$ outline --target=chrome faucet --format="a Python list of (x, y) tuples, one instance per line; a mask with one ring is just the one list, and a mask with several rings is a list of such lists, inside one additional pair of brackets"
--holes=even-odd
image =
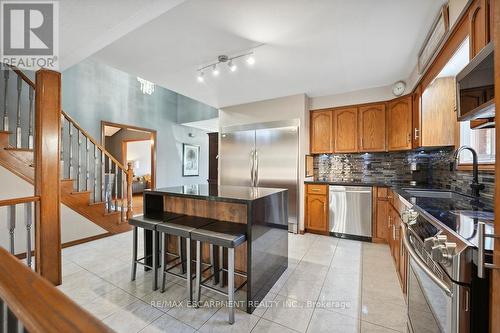
[(454, 162), (455, 170), (460, 153), (464, 150), (468, 150), (472, 153), (473, 159), (473, 178), (472, 182), (470, 186), (472, 190), (472, 194), (475, 198), (480, 196), (480, 190), (483, 190), (485, 186), (484, 185), (479, 183), (478, 174), (478, 159), (476, 151), (471, 147), (469, 146), (462, 146), (456, 150), (454, 154)]

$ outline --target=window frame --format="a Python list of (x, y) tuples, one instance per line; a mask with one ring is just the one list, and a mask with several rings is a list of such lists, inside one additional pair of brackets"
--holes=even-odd
[[(478, 169), (481, 171), (486, 172), (495, 173), (495, 162), (479, 162), (478, 165)], [(457, 165), (457, 170), (460, 171), (471, 171), (472, 173), (473, 168), (473, 164), (471, 163), (460, 163), (460, 160)], [(457, 150), (461, 145), (461, 122), (457, 121), (456, 131), (457, 135), (455, 147)], [(496, 160), (496, 156), (495, 154), (495, 158)], [(466, 122), (469, 123), (471, 122)]]

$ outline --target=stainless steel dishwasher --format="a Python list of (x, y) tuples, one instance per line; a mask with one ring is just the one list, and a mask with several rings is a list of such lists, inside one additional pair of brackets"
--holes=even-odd
[(329, 223), (330, 231), (334, 236), (342, 237), (365, 240), (370, 240), (372, 236), (372, 188), (360, 186), (332, 186), (329, 187)]

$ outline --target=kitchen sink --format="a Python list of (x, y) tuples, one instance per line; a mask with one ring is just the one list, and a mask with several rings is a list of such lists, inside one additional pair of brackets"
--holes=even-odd
[(404, 190), (410, 195), (413, 197), (430, 198), (440, 198), (451, 199), (458, 194), (455, 193), (450, 191), (432, 190), (407, 189), (402, 189)]

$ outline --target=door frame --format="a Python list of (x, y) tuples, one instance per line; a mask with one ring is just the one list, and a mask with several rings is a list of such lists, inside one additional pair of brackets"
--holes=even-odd
[[(157, 172), (156, 167), (156, 159), (157, 151), (156, 147), (157, 143), (157, 132), (156, 130), (125, 124), (120, 124), (107, 121), (101, 121), (101, 143), (105, 148), (105, 126), (115, 127), (123, 129), (128, 129), (141, 131), (145, 132), (150, 133), (151, 147), (151, 187), (152, 189), (156, 188), (156, 176)], [(127, 142), (132, 141), (146, 141), (144, 140), (123, 140)], [(122, 152), (123, 150), (123, 141), (122, 143)]]

